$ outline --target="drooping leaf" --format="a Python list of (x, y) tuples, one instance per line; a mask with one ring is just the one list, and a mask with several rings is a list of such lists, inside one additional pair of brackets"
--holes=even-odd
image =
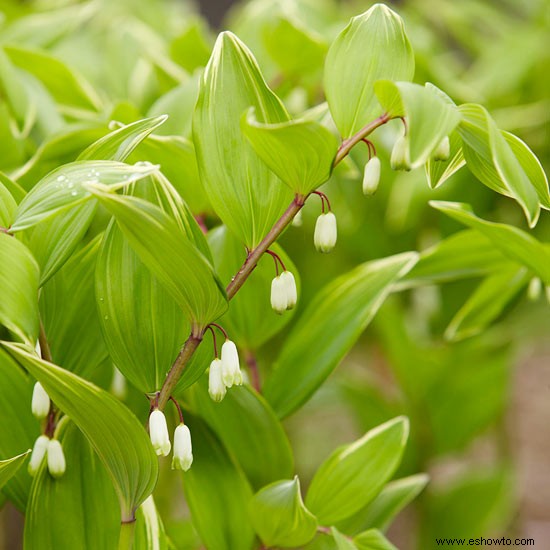
[(550, 247), (542, 243), (526, 232), (509, 225), (486, 221), (476, 216), (469, 205), (462, 203), (458, 203), (438, 201), (430, 201), (432, 206), (460, 222), (478, 231), (488, 238), (495, 247), (512, 260), (526, 266), (539, 276), (546, 284), (550, 284)]
[(112, 395), (89, 382), (59, 367), (40, 359), (22, 346), (2, 341), (2, 346), (15, 358), (40, 382), (51, 398), (62, 411), (67, 414), (86, 436), (108, 471), (117, 492), (123, 521), (133, 519), (136, 508), (150, 495), (155, 485), (158, 473), (158, 460), (145, 429), (131, 411)]
[(377, 261), (365, 263), (327, 285), (308, 306), (296, 324), (278, 356), (274, 370), (266, 382), (263, 394), (280, 417), (290, 414), (313, 394), (351, 348), (392, 289), (394, 284), (410, 270), (417, 261), (417, 254), (407, 253)]
[(407, 138), (406, 142), (409, 150), (408, 155), (412, 169), (418, 168), (426, 163), (443, 138), (447, 136), (455, 129), (460, 119), (460, 114), (454, 105), (444, 100), (432, 87), (415, 84), (408, 82), (393, 82), (389, 80), (381, 80), (375, 84), (374, 88), (378, 99), (384, 110), (393, 117), (405, 117), (407, 125)]
[[(0, 346), (0, 377), (2, 384), (0, 391), (0, 425), (10, 428), (3, 430), (0, 439), (0, 460), (8, 459), (20, 453), (24, 449), (32, 448), (36, 439), (40, 433), (39, 421), (32, 415), (31, 405), (33, 382), (12, 358)], [(31, 478), (26, 469), (21, 467), (15, 474), (3, 487), (2, 491), (19, 510), (24, 511), (30, 491), (31, 483)]]
[(273, 124), (262, 123), (257, 120), (255, 110), (251, 109), (242, 117), (241, 124), (244, 133), (247, 137), (255, 151), (262, 160), (294, 193), (306, 195), (329, 179), (332, 171), (333, 161), (338, 148), (338, 140), (330, 131), (320, 124), (312, 120), (300, 119)]
[(532, 276), (527, 268), (514, 265), (509, 268), (488, 277), (481, 283), (456, 314), (451, 321), (445, 332), (445, 338), (454, 341), (473, 336), (482, 332), (501, 314), (504, 309), (515, 297), (519, 292), (527, 286)]
[(408, 435), (408, 420), (404, 417), (398, 417), (366, 433), (362, 438), (351, 444), (337, 449), (318, 469), (310, 485), (306, 498), (306, 505), (317, 517), (321, 524), (329, 525), (350, 516), (365, 506), (375, 498), (400, 463)]
[(5, 51), (15, 65), (29, 72), (41, 81), (58, 103), (71, 107), (96, 111), (101, 108), (101, 101), (96, 92), (84, 78), (68, 67), (60, 60), (43, 51), (11, 45), (5, 47)]
[(2, 298), (0, 302), (0, 324), (7, 328), (23, 341), (34, 345), (38, 336), (39, 319), (38, 314), (38, 293), (39, 267), (27, 247), (15, 238), (0, 231), (0, 287), (2, 291)]
[(290, 444), (281, 424), (266, 401), (249, 387), (245, 386), (231, 388), (220, 403), (216, 403), (209, 397), (206, 386), (206, 376), (201, 383), (195, 384), (189, 392), (193, 410), (203, 418), (213, 430), (244, 471), (252, 486), (257, 489), (276, 480), (290, 477), (293, 472), (293, 458)]
[(412, 476), (389, 482), (382, 490), (375, 499), (362, 509), (356, 515), (337, 523), (337, 525), (343, 532), (355, 534), (366, 529), (377, 529), (384, 533), (398, 513), (410, 503), (425, 487), (428, 482), (428, 476), (425, 474), (418, 474)]
[(253, 248), (262, 240), (292, 200), (292, 194), (278, 179), (259, 158), (241, 131), (240, 120), (243, 112), (251, 106), (255, 108), (258, 121), (266, 123), (278, 123), (287, 121), (289, 117), (280, 101), (267, 86), (251, 53), (239, 39), (229, 32), (224, 32), (219, 36), (201, 82), (200, 91), (193, 121), (193, 133), (200, 174), (211, 203), (215, 211), (232, 232), (242, 240), (247, 247)]
[(515, 199), (521, 206), (531, 227), (535, 225), (539, 216), (541, 203), (549, 207), (548, 183), (535, 157), (521, 141), (502, 134), (485, 108), (476, 104), (464, 104), (459, 107), (462, 118), (459, 129), (463, 144), (464, 155), (468, 167), (481, 182), (495, 191)]
[(56, 214), (93, 198), (92, 194), (85, 185), (92, 183), (97, 183), (116, 188), (127, 185), (153, 174), (159, 168), (150, 164), (135, 166), (131, 166), (123, 163), (111, 161), (77, 161), (60, 167), (47, 175), (29, 192), (19, 205), (12, 231), (20, 231), (28, 228)]
[(403, 22), (399, 15), (383, 4), (376, 4), (366, 12), (353, 18), (332, 44), (327, 55), (325, 66), (324, 86), (327, 99), (335, 123), (344, 139), (350, 137), (381, 113), (374, 91), (374, 83), (380, 79), (399, 80), (411, 80), (414, 73), (414, 58), (412, 48), (406, 35)]
[(185, 497), (191, 511), (193, 523), (206, 547), (218, 550), (250, 550), (255, 536), (248, 518), (248, 504), (253, 493), (244, 475), (232, 461), (219, 441), (206, 425), (198, 420), (186, 415), (186, 423), (190, 426), (193, 442), (194, 463), (190, 470), (183, 474)]
[(498, 249), (492, 243), (484, 234), (474, 230), (465, 230), (448, 237), (421, 253), (418, 263), (414, 266), (396, 286), (400, 289), (421, 285), (438, 283), (466, 278), (481, 277), (510, 267), (511, 260)]
[(81, 376), (88, 377), (91, 372), (107, 358), (107, 350), (102, 337), (94, 290), (94, 277), (100, 239), (96, 238), (71, 258), (42, 288), (40, 299), (41, 316), (54, 363)]
[(107, 471), (84, 436), (73, 423), (69, 423), (60, 438), (67, 466), (64, 475), (56, 479), (50, 475), (44, 461), (43, 466), (34, 478), (26, 514), (24, 540), (25, 550), (52, 550), (58, 548), (116, 548), (120, 529), (119, 509), (117, 496)]
[(31, 450), (30, 449), (14, 457), (4, 460), (0, 460), (0, 489), (14, 476), (25, 461)]
[[(243, 286), (230, 302), (228, 310), (220, 321), (233, 339), (243, 350), (254, 351), (276, 334), (292, 319), (296, 309), (288, 311), (283, 315), (277, 315), (273, 310), (270, 303), (270, 287), (275, 274), (273, 258), (264, 255)], [(246, 252), (240, 241), (228, 231), (225, 226), (221, 226), (209, 232), (208, 241), (213, 253), (216, 270), (222, 281), (227, 282), (237, 273), (246, 257)], [(270, 249), (280, 257), (289, 271), (293, 273), (300, 294), (300, 277), (294, 264), (280, 246), (274, 244)]]
[(266, 546), (289, 547), (299, 547), (307, 543), (314, 538), (317, 528), (317, 521), (314, 515), (309, 512), (305, 506), (301, 496), (299, 479), (296, 475), (293, 480), (278, 481), (263, 488), (254, 495), (249, 504), (250, 518), (255, 531)]
[(104, 186), (89, 187), (100, 201), (115, 217), (122, 232), (140, 259), (171, 294), (190, 321), (205, 325), (219, 317), (227, 307), (225, 291), (214, 272), (210, 261), (189, 237), (176, 218), (169, 215), (153, 204), (132, 196), (122, 196), (109, 192)]
[(108, 134), (88, 147), (79, 155), (78, 160), (108, 160), (124, 162), (134, 149), (146, 138), (167, 120), (167, 115), (160, 116), (143, 119), (121, 127)]

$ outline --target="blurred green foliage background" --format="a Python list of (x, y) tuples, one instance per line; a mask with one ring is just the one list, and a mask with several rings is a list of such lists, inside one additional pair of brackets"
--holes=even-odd
[[(547, 475), (550, 452), (546, 419), (550, 413), (550, 354), (548, 306), (542, 297), (530, 303), (522, 290), (495, 322), (474, 336), (451, 342), (443, 337), (447, 325), (480, 281), (472, 279), (410, 290), (392, 297), (337, 371), (306, 406), (286, 421), (301, 478), (305, 484), (324, 457), (338, 444), (352, 440), (370, 428), (402, 412), (411, 418), (412, 438), (400, 475), (428, 471), (433, 483), (390, 530), (390, 539), (403, 549), (432, 549), (435, 536), (472, 536), (504, 534), (534, 537), (537, 542), (550, 539), (550, 481)], [(58, 0), (2, 1), (1, 44), (45, 51), (86, 77), (95, 91), (85, 89), (47, 59), (37, 58), (35, 69), (24, 78), (39, 108), (31, 116), (23, 103), (16, 114), (17, 129), (6, 123), (12, 108), (5, 73), (0, 86), (0, 168), (28, 188), (54, 165), (71, 160), (86, 146), (107, 132), (110, 119), (125, 123), (165, 112), (171, 117), (159, 132), (189, 138), (198, 77), (207, 61), (216, 33), (190, 3), (155, 0), (98, 0), (82, 3)], [(502, 129), (514, 132), (529, 144), (547, 170), (550, 165), (550, 12), (547, 0), (516, 2), (512, 0), (405, 0), (391, 5), (403, 18), (416, 55), (416, 83), (433, 82), (458, 102), (484, 103)], [(364, 198), (359, 183), (368, 152), (358, 147), (322, 190), (329, 195), (339, 223), (339, 245), (329, 257), (315, 253), (312, 243), (313, 224), (320, 205), (309, 200), (301, 228), (292, 227), (280, 241), (302, 277), (302, 308), (330, 280), (364, 261), (408, 250), (424, 250), (461, 227), (428, 206), (429, 199), (467, 200), (481, 217), (526, 227), (518, 205), (481, 185), (467, 170), (461, 170), (435, 192), (428, 187), (423, 171), (390, 172), (389, 153), (398, 122), (377, 132), (373, 140), (383, 161), (382, 182), (375, 198)], [(323, 62), (328, 46), (350, 17), (366, 10), (371, 3), (322, 0), (252, 0), (232, 7), (221, 28), (230, 28), (252, 49), (267, 79), (294, 115), (323, 102)], [(193, 548), (198, 544), (179, 490), (175, 491), (164, 475), (158, 505), (177, 548)], [(210, 226), (216, 223), (207, 201), (182, 181), (197, 174), (167, 174), (197, 215), (203, 215)], [(258, 351), (258, 362), (264, 374), (288, 328)], [(5, 548), (16, 548), (17, 527), (11, 511), (3, 510)], [(541, 241), (550, 241), (550, 218), (544, 213), (534, 233)], [(23, 59), (11, 50), (12, 62)]]

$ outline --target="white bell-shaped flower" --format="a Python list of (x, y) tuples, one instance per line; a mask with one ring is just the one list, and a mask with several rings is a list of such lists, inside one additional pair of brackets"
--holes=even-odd
[(151, 442), (157, 455), (162, 456), (166, 456), (170, 453), (171, 445), (165, 414), (160, 410), (155, 408), (150, 415), (149, 420), (149, 430)]
[(66, 468), (66, 464), (63, 450), (60, 442), (56, 439), (52, 439), (48, 441), (47, 456), (47, 463), (49, 472), (52, 477), (57, 478), (61, 477), (65, 472)]
[(271, 305), (273, 309), (276, 313), (281, 314), (287, 310), (287, 294), (286, 285), (284, 281), (281, 277), (281, 275), (275, 277), (272, 281), (271, 288)]
[(450, 141), (448, 136), (445, 136), (438, 145), (433, 154), (433, 159), (436, 161), (444, 161), (449, 159), (450, 153)]
[(286, 294), (286, 300), (287, 302), (286, 309), (289, 310), (294, 308), (297, 302), (297, 289), (295, 279), (292, 273), (288, 271), (283, 271), (280, 276), (284, 286)]
[(222, 373), (222, 378), (223, 382), (227, 388), (231, 387), (240, 379), (239, 375), (240, 371), (239, 358), (237, 348), (234, 342), (228, 339), (226, 339), (221, 349)]
[(410, 171), (411, 168), (409, 156), (409, 147), (408, 142), (406, 136), (400, 136), (396, 141), (392, 150), (390, 161), (391, 168), (394, 170), (401, 170)]
[(185, 471), (189, 470), (193, 461), (192, 446), (190, 430), (184, 423), (178, 425), (174, 434), (174, 447), (172, 463), (172, 469), (177, 469)]
[(34, 386), (32, 397), (31, 407), (33, 415), (40, 420), (46, 418), (49, 412), (50, 408), (50, 399), (47, 393), (44, 389), (40, 382), (36, 382)]
[(362, 186), (363, 192), (366, 196), (370, 196), (375, 194), (378, 188), (380, 179), (381, 168), (381, 164), (380, 160), (377, 156), (373, 156), (366, 164), (364, 170), (364, 174)]
[(335, 215), (331, 212), (318, 215), (314, 235), (314, 243), (316, 248), (319, 252), (326, 253), (330, 252), (335, 246), (337, 239), (337, 224)]
[(50, 441), (48, 437), (44, 435), (40, 435), (36, 440), (33, 448), (28, 466), (28, 471), (30, 475), (34, 477), (38, 471), (43, 460), (46, 455), (48, 448), (49, 441)]
[(222, 363), (221, 359), (216, 358), (210, 363), (209, 376), (209, 394), (212, 399), (217, 402), (221, 402), (224, 397), (226, 393), (226, 387), (223, 381), (222, 376)]

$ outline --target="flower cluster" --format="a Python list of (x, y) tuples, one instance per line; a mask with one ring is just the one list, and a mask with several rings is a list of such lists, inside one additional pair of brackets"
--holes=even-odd
[(276, 313), (281, 314), (286, 311), (294, 308), (297, 302), (297, 289), (295, 279), (292, 273), (285, 270), (273, 279), (271, 287), (271, 306)]
[(209, 374), (209, 395), (215, 401), (220, 402), (224, 397), (228, 388), (230, 388), (234, 385), (242, 385), (243, 381), (243, 376), (240, 368), (238, 352), (235, 343), (226, 338), (226, 340), (222, 346), (221, 351), (221, 358), (215, 357), (210, 365)]
[[(174, 446), (172, 464), (172, 469), (178, 469), (186, 471), (191, 467), (193, 460), (191, 437), (189, 428), (182, 422), (176, 428), (174, 434)], [(151, 442), (157, 455), (162, 456), (167, 456), (172, 448), (165, 415), (160, 409), (156, 408), (151, 412), (149, 419), (149, 430)]]
[(51, 439), (45, 435), (40, 435), (35, 442), (28, 467), (29, 474), (32, 476), (36, 475), (45, 457), (47, 457), (47, 465), (49, 473), (55, 478), (59, 478), (65, 473), (66, 465), (63, 449), (61, 443), (56, 439)]

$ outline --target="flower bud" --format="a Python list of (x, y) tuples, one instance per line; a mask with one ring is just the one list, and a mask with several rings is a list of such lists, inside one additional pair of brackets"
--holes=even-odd
[(49, 438), (44, 435), (40, 435), (36, 440), (32, 451), (30, 460), (28, 466), (28, 471), (30, 475), (34, 477), (38, 471), (43, 460), (46, 455), (48, 447), (49, 442)]
[(228, 339), (226, 339), (221, 349), (222, 373), (222, 380), (225, 386), (228, 388), (232, 387), (239, 379), (239, 374), (240, 370), (238, 352), (235, 343)]
[(127, 394), (127, 384), (126, 379), (122, 373), (114, 366), (113, 377), (111, 381), (111, 385), (110, 389), (112, 394), (120, 400), (124, 400)]
[(209, 377), (209, 394), (212, 399), (217, 402), (221, 402), (224, 397), (226, 393), (226, 387), (223, 381), (222, 376), (222, 361), (216, 357), (210, 364)]
[(172, 469), (177, 469), (185, 471), (189, 470), (193, 461), (192, 447), (190, 430), (184, 423), (178, 425), (174, 434), (174, 447), (172, 463)]
[(53, 439), (48, 441), (47, 456), (47, 463), (49, 472), (52, 477), (57, 478), (61, 477), (65, 472), (66, 468), (66, 464), (64, 455), (62, 447), (60, 441)]
[(540, 297), (542, 290), (542, 283), (541, 279), (537, 277), (533, 277), (530, 281), (528, 287), (527, 296), (530, 301), (537, 301)]
[(281, 314), (287, 310), (287, 306), (288, 302), (287, 297), (287, 288), (284, 277), (283, 279), (281, 275), (275, 277), (272, 281), (271, 290), (271, 305), (273, 309), (276, 313)]
[(47, 393), (39, 382), (36, 382), (34, 386), (32, 397), (31, 406), (32, 412), (34, 416), (40, 420), (46, 418), (49, 412), (50, 408), (50, 399)]
[(171, 447), (165, 414), (160, 409), (154, 409), (150, 415), (149, 420), (149, 430), (151, 442), (157, 455), (162, 456), (166, 456), (169, 454)]
[(297, 214), (294, 217), (292, 221), (292, 226), (297, 227), (301, 227), (303, 223), (303, 219), (302, 210), (299, 210)]
[(377, 156), (373, 156), (366, 164), (364, 170), (363, 184), (362, 185), (363, 192), (366, 196), (370, 196), (375, 194), (378, 188), (380, 177), (381, 168), (381, 164), (380, 160)]
[(391, 168), (394, 170), (401, 170), (410, 171), (411, 167), (410, 164), (409, 153), (409, 149), (407, 140), (406, 136), (400, 136), (396, 141), (392, 150), (390, 161)]
[(433, 159), (436, 161), (445, 161), (449, 159), (450, 153), (450, 141), (448, 135), (441, 140), (441, 141), (433, 153)]
[(314, 235), (314, 243), (316, 248), (319, 252), (326, 253), (330, 252), (335, 246), (337, 239), (337, 224), (335, 215), (331, 212), (321, 214), (317, 219)]
[(283, 271), (280, 276), (286, 295), (286, 309), (289, 310), (294, 308), (297, 302), (297, 289), (295, 279), (292, 273), (288, 271)]

